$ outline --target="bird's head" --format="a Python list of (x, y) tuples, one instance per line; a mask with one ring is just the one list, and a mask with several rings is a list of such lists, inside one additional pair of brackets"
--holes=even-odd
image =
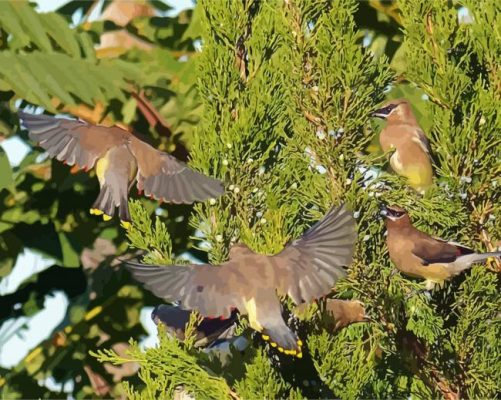
[(405, 99), (396, 99), (385, 102), (379, 109), (372, 112), (369, 116), (385, 119), (399, 118), (403, 118), (408, 117), (412, 115), (412, 111), (409, 102)]
[(394, 205), (391, 206), (385, 205), (382, 208), (381, 214), (386, 218), (387, 224), (390, 220), (394, 224), (405, 224), (410, 223), (410, 219), (408, 214), (406, 210), (398, 206)]

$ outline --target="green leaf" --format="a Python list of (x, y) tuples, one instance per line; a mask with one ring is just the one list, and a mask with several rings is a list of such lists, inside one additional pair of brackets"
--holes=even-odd
[(3, 67), (0, 71), (0, 78), (6, 82), (18, 97), (42, 106), (55, 112), (51, 97), (57, 98), (66, 104), (76, 103), (72, 96), (83, 101), (88, 104), (94, 104), (96, 100), (100, 100), (107, 104), (113, 99), (125, 100), (123, 91), (129, 89), (129, 80), (141, 79), (142, 75), (139, 69), (134, 65), (121, 60), (104, 60), (96, 63), (83, 59), (75, 59), (65, 54), (60, 53), (46, 54), (39, 52), (24, 54), (17, 54), (4, 50), (0, 55), (0, 63)]
[(0, 191), (10, 186), (14, 183), (12, 173), (12, 169), (9, 162), (8, 158), (4, 150), (0, 146)]
[(80, 261), (78, 251), (74, 248), (66, 234), (62, 232), (58, 232), (58, 235), (61, 247), (62, 253), (62, 262), (64, 267), (72, 268), (76, 268), (80, 266)]
[(136, 113), (137, 102), (134, 98), (130, 98), (124, 105), (122, 109), (123, 120), (125, 124), (130, 124), (134, 118)]
[(3, 1), (0, 4), (0, 24), (5, 31), (13, 35), (13, 39), (17, 44), (18, 47), (22, 47), (27, 46), (30, 42), (30, 36), (26, 33), (11, 4), (11, 2)]
[(80, 43), (81, 43), (84, 56), (87, 60), (96, 62), (95, 61), (97, 60), (94, 47), (94, 44), (90, 35), (86, 32), (79, 32), (78, 35)]
[(73, 57), (78, 58), (80, 57), (80, 48), (76, 33), (68, 25), (68, 23), (65, 18), (58, 14), (54, 13), (48, 13), (39, 15), (42, 26), (50, 37), (67, 53)]
[(36, 44), (40, 49), (48, 52), (52, 52), (52, 47), (39, 17), (35, 11), (29, 6), (27, 2), (21, 1), (16, 1), (14, 2), (9, 2), (14, 12), (21, 22), (25, 31), (30, 37), (32, 42)]

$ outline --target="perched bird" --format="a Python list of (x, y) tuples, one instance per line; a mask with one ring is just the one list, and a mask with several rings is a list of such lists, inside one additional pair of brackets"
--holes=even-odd
[(387, 206), (382, 212), (386, 216), (387, 238), (387, 244), (390, 257), (398, 269), (408, 276), (427, 279), (427, 289), (433, 288), (435, 283), (441, 285), (447, 280), (467, 269), (474, 263), (482, 261), (490, 257), (501, 257), (501, 252), (477, 253), (471, 249), (456, 243), (433, 237), (416, 229), (412, 224), (408, 214), (404, 209), (397, 206)]
[(364, 304), (357, 300), (345, 300), (339, 299), (327, 298), (323, 301), (314, 302), (315, 306), (311, 307), (311, 304), (303, 303), (295, 307), (293, 310), (294, 315), (300, 320), (307, 320), (317, 313), (322, 315), (324, 324), (326, 328), (332, 331), (335, 331), (345, 327), (353, 323), (362, 322), (368, 322), (373, 320), (366, 314)]
[(371, 321), (371, 319), (365, 312), (365, 308), (363, 303), (357, 300), (326, 299), (325, 309), (328, 315), (334, 319), (334, 325), (329, 324), (335, 331), (354, 323)]
[(19, 112), (23, 124), (29, 131), (29, 137), (47, 151), (50, 156), (69, 165), (75, 165), (87, 171), (95, 166), (101, 190), (98, 197), (91, 209), (91, 214), (102, 215), (104, 220), (110, 220), (118, 206), (120, 219), (128, 226), (130, 219), (128, 207), (128, 193), (133, 184), (137, 180), (137, 188), (147, 196), (163, 201), (175, 203), (191, 203), (195, 201), (201, 201), (221, 195), (224, 191), (222, 182), (195, 171), (168, 154), (157, 150), (139, 139), (129, 132), (116, 126), (110, 127), (93, 125), (80, 121), (56, 118), (45, 115), (35, 115)]
[[(229, 318), (223, 319), (216, 319), (204, 318), (196, 328), (196, 336), (195, 347), (205, 347), (218, 340), (226, 339), (233, 335), (234, 328), (238, 319), (236, 311), (232, 311)], [(176, 337), (180, 340), (184, 340), (185, 330), (190, 318), (192, 311), (184, 310), (177, 306), (171, 305), (166, 305), (162, 304), (154, 308), (151, 316), (154, 322), (158, 325), (159, 323), (163, 324), (170, 335)]]
[(381, 131), (379, 139), (382, 148), (384, 152), (394, 151), (390, 158), (390, 164), (393, 170), (398, 174), (408, 179), (409, 185), (419, 192), (423, 193), (432, 183), (433, 172), (431, 162), (430, 148), (428, 140), (418, 123), (407, 100), (404, 99), (390, 100), (379, 109), (371, 113), (372, 116), (381, 118), (387, 121), (386, 127)]
[(244, 245), (240, 244), (230, 248), (229, 260), (217, 267), (207, 265), (167, 266), (145, 265), (129, 261), (125, 261), (133, 276), (156, 295), (168, 302), (180, 301), (180, 305), (183, 309), (196, 310), (204, 317), (217, 317), (228, 318), (234, 309), (249, 316), (250, 327), (262, 333), (264, 340), (270, 340), (273, 347), (278, 347), (279, 351), (300, 357), (302, 343), (287, 326), (282, 317), (280, 300), (278, 296), (288, 295), (295, 304), (307, 303), (329, 293), (335, 282), (346, 274), (342, 266), (348, 266), (352, 261), (356, 236), (356, 225), (354, 219), (344, 206), (332, 208), (323, 219), (310, 228), (301, 238), (293, 241), (281, 252), (273, 256), (257, 254)]

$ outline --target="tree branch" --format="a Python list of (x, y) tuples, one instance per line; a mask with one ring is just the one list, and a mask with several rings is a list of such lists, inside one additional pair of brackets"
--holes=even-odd
[[(160, 134), (170, 139), (173, 135), (173, 131), (163, 117), (155, 107), (146, 97), (142, 89), (139, 93), (131, 92), (131, 96), (137, 101), (138, 108), (147, 121), (150, 126), (156, 130)], [(183, 161), (187, 161), (189, 152), (186, 147), (181, 143), (175, 143), (175, 149), (172, 153), (175, 157)]]

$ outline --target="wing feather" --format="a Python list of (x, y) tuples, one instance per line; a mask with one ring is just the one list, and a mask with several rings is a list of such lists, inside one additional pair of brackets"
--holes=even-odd
[(414, 242), (414, 248), (412, 249), (412, 253), (421, 259), (422, 264), (425, 266), (436, 263), (453, 263), (459, 256), (475, 252), (471, 249), (453, 242), (448, 242), (442, 239), (434, 238), (422, 233), (420, 238)]
[(126, 261), (125, 264), (136, 280), (140, 282), (155, 295), (171, 303), (179, 301), (183, 309), (198, 310), (203, 317), (215, 317), (219, 316), (226, 318), (230, 317), (233, 307), (245, 312), (242, 294), (239, 294), (237, 287), (231, 287), (227, 282), (234, 282), (232, 268), (226, 263), (218, 267), (207, 265), (183, 265), (161, 266), (141, 264), (133, 261)]
[(53, 117), (46, 115), (34, 115), (20, 111), (18, 114), (24, 126), (28, 129), (30, 139), (38, 143), (42, 148), (46, 150), (50, 157), (63, 161), (70, 165), (77, 164), (79, 167), (89, 169), (93, 167), (97, 159), (103, 156), (109, 149), (126, 141), (128, 133), (117, 127), (107, 127), (88, 124), (82, 121), (71, 120)]
[(301, 238), (295, 240), (280, 253), (275, 256), (275, 264), (278, 272), (277, 277), (279, 290), (283, 293), (287, 293), (296, 304), (310, 301), (328, 294), (336, 281), (346, 275), (344, 267), (349, 265), (352, 261), (356, 239), (356, 224), (352, 216), (344, 206), (334, 207), (326, 214), (324, 218), (311, 227)]
[(145, 195), (153, 197), (158, 200), (163, 200), (175, 203), (191, 203), (195, 201), (202, 201), (220, 196), (224, 192), (224, 188), (222, 182), (218, 180), (204, 175), (190, 168), (186, 165), (168, 154), (158, 151), (148, 144), (134, 137), (129, 144), (130, 150), (136, 158), (138, 166), (138, 173), (137, 178), (139, 191), (144, 191)]

